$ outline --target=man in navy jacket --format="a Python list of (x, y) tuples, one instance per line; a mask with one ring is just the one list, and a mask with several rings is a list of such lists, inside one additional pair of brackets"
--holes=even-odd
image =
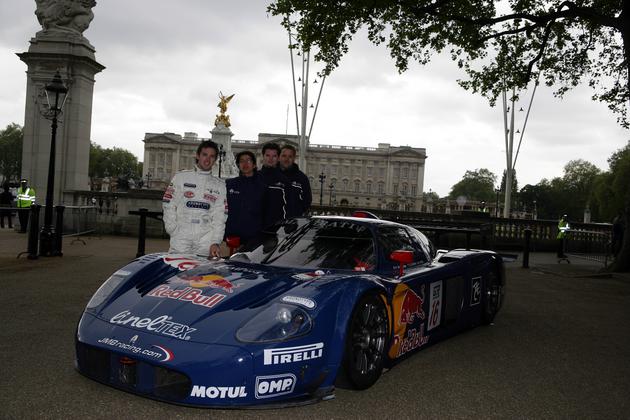
[(240, 176), (226, 180), (226, 186), (228, 206), (228, 217), (224, 236), (239, 236), (241, 244), (245, 244), (259, 233), (264, 226), (264, 215), (266, 207), (267, 187), (261, 175), (257, 172), (255, 155), (249, 151), (244, 151), (237, 154), (236, 159), (239, 168)]
[(289, 183), (278, 167), (278, 160), (280, 153), (280, 147), (275, 143), (267, 143), (262, 147), (263, 163), (259, 173), (260, 173), (267, 187), (267, 203), (264, 218), (264, 227), (270, 226), (277, 222), (287, 218), (287, 213), (286, 209), (287, 201), (287, 194), (286, 189)]
[(279, 164), (282, 174), (287, 178), (288, 182), (287, 191), (287, 218), (304, 216), (310, 208), (312, 200), (312, 195), (310, 185), (308, 178), (299, 168), (297, 164), (295, 164), (296, 150), (292, 145), (284, 145), (281, 149)]

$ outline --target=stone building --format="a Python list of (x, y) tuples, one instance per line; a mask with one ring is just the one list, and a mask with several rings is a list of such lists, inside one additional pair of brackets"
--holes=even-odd
[[(424, 148), (414, 148), (407, 146), (394, 147), (387, 143), (379, 143), (377, 147), (367, 147), (309, 144), (306, 157), (307, 167), (302, 169), (310, 179), (314, 205), (320, 204), (320, 198), (323, 205), (346, 206), (414, 211), (421, 211), (422, 205), (426, 152)], [(183, 136), (172, 133), (145, 133), (145, 139), (143, 174), (145, 185), (148, 181), (150, 189), (164, 189), (176, 171), (194, 167), (196, 147), (203, 139), (198, 137), (196, 133), (187, 132)], [(299, 149), (298, 136), (276, 134), (260, 133), (256, 141), (231, 139), (231, 147), (234, 154), (244, 150), (249, 150), (256, 153), (259, 166), (262, 160), (261, 151), (263, 144), (273, 141), (281, 145), (288, 143)], [(322, 173), (325, 177), (323, 182), (319, 180)]]

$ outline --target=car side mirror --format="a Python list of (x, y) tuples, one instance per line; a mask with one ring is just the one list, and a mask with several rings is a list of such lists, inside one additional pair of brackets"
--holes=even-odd
[(236, 249), (240, 247), (241, 243), (240, 242), (240, 237), (236, 236), (230, 236), (226, 237), (226, 243), (230, 251), (230, 255), (232, 255)]
[(403, 267), (404, 269), (404, 264), (409, 264), (413, 262), (413, 251), (405, 250), (394, 250), (390, 255), (390, 259), (399, 263), (400, 265), (399, 272), (399, 276), (402, 276), (404, 272)]

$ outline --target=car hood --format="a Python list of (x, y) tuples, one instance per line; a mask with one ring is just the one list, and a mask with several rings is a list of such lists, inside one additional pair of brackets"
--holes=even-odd
[[(135, 274), (130, 273), (129, 279), (113, 292), (111, 297), (92, 314), (116, 327), (131, 328), (179, 339), (207, 343), (235, 344), (234, 334), (238, 328), (273, 301), (289, 300), (291, 304), (301, 305), (310, 310), (323, 305), (315, 305), (313, 296), (318, 295), (320, 287), (339, 288), (335, 280), (348, 277), (348, 273), (316, 272), (226, 261), (215, 263), (205, 263), (189, 269), (175, 269), (163, 266), (165, 256), (161, 261), (155, 261), (151, 270), (147, 267)], [(335, 292), (328, 291), (325, 295), (330, 300)]]

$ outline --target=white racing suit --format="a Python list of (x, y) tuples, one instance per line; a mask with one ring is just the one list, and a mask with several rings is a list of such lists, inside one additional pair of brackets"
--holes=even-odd
[(170, 236), (170, 246), (169, 253), (188, 254), (192, 253), (205, 256), (209, 256), (209, 249), (212, 244), (220, 244), (223, 239), (227, 214), (227, 206), (225, 181), (195, 167), (193, 170), (184, 170), (175, 174), (163, 197), (163, 219), (166, 231)]

